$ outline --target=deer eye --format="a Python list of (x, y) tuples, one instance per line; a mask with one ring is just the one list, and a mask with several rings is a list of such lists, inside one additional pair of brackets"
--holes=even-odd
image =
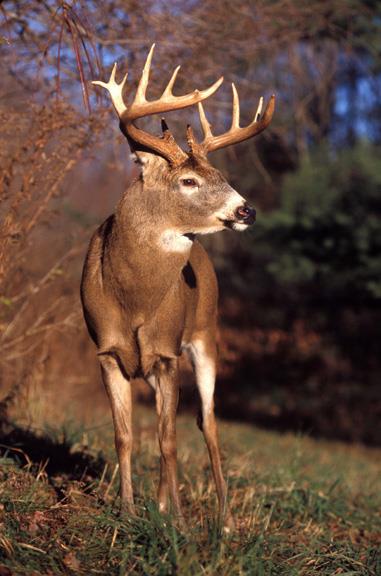
[(189, 187), (197, 187), (198, 185), (195, 179), (189, 178), (184, 178), (186, 179), (182, 179), (181, 182), (184, 186)]

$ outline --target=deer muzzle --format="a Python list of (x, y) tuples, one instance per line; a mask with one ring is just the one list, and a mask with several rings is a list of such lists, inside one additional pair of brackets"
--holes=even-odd
[(235, 212), (235, 218), (236, 218), (238, 222), (250, 225), (254, 223), (256, 219), (256, 210), (248, 205), (246, 202), (244, 205), (237, 208)]

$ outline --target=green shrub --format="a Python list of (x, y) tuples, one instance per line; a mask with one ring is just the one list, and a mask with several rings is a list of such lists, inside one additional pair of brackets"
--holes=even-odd
[(381, 177), (380, 148), (368, 145), (363, 145), (334, 155), (326, 148), (320, 149), (303, 159), (298, 170), (284, 178), (280, 209), (259, 218), (257, 230), (248, 237), (248, 248), (257, 254), (253, 257), (263, 259), (265, 268), (272, 280), (282, 291), (291, 289), (304, 299), (340, 305), (340, 301), (346, 304), (371, 303), (381, 298), (381, 230), (379, 219), (381, 204)]

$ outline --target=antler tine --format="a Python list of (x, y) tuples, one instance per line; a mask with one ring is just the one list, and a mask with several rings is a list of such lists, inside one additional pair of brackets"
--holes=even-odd
[(161, 98), (159, 99), (164, 99), (168, 97), (173, 96), (172, 91), (174, 84), (181, 66), (180, 65), (175, 68), (175, 69), (165, 89), (162, 94)]
[(259, 121), (262, 110), (263, 104), (263, 99), (262, 95), (259, 99), (257, 110), (255, 114), (253, 122), (257, 122)]
[(207, 119), (204, 109), (204, 108), (201, 102), (198, 103), (198, 108), (200, 120), (204, 135), (204, 140), (214, 137), (211, 130), (211, 126)]
[(106, 83), (102, 81), (92, 81), (92, 84), (100, 86), (106, 89), (109, 93), (113, 104), (115, 109), (120, 117), (127, 109), (123, 99), (123, 89), (128, 77), (128, 73), (126, 73), (121, 83), (117, 84), (115, 77), (116, 77), (117, 63), (115, 62), (111, 73), (109, 81)]
[(153, 43), (148, 54), (142, 73), (136, 93), (135, 98), (133, 104), (142, 104), (147, 102), (146, 97), (146, 92), (148, 84), (151, 65), (153, 54), (155, 47), (155, 43)]
[(234, 83), (232, 83), (233, 101), (232, 122), (231, 126), (231, 130), (236, 129), (234, 128), (239, 129), (240, 113), (240, 106), (238, 93)]

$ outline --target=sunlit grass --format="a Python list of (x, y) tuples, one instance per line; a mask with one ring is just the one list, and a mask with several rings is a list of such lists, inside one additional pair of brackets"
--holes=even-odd
[(153, 412), (139, 407), (135, 412), (134, 486), (138, 511), (138, 518), (120, 518), (117, 513), (118, 506), (116, 463), (112, 441), (113, 432), (110, 420), (85, 429), (72, 425), (46, 430), (55, 441), (70, 443), (68, 455), (82, 453), (102, 463), (99, 474), (85, 469), (82, 476), (72, 477), (67, 471), (49, 476), (43, 464), (33, 464), (27, 457), (28, 446), (22, 446), (20, 451), (2, 449), (0, 497), (1, 501), (0, 566), (7, 567), (15, 574), (171, 574), (192, 575), (271, 574), (376, 575), (381, 573), (380, 484), (378, 462), (380, 451), (359, 447), (318, 441), (289, 434), (281, 435), (244, 425), (221, 423), (220, 434), (231, 505), (236, 523), (236, 531), (231, 535), (221, 534), (215, 521), (216, 501), (206, 452), (201, 434), (191, 416), (180, 416), (178, 421), (179, 471), (181, 494), (189, 527), (189, 533), (181, 534), (168, 516), (162, 516), (157, 510), (155, 496), (158, 478), (158, 453)]

